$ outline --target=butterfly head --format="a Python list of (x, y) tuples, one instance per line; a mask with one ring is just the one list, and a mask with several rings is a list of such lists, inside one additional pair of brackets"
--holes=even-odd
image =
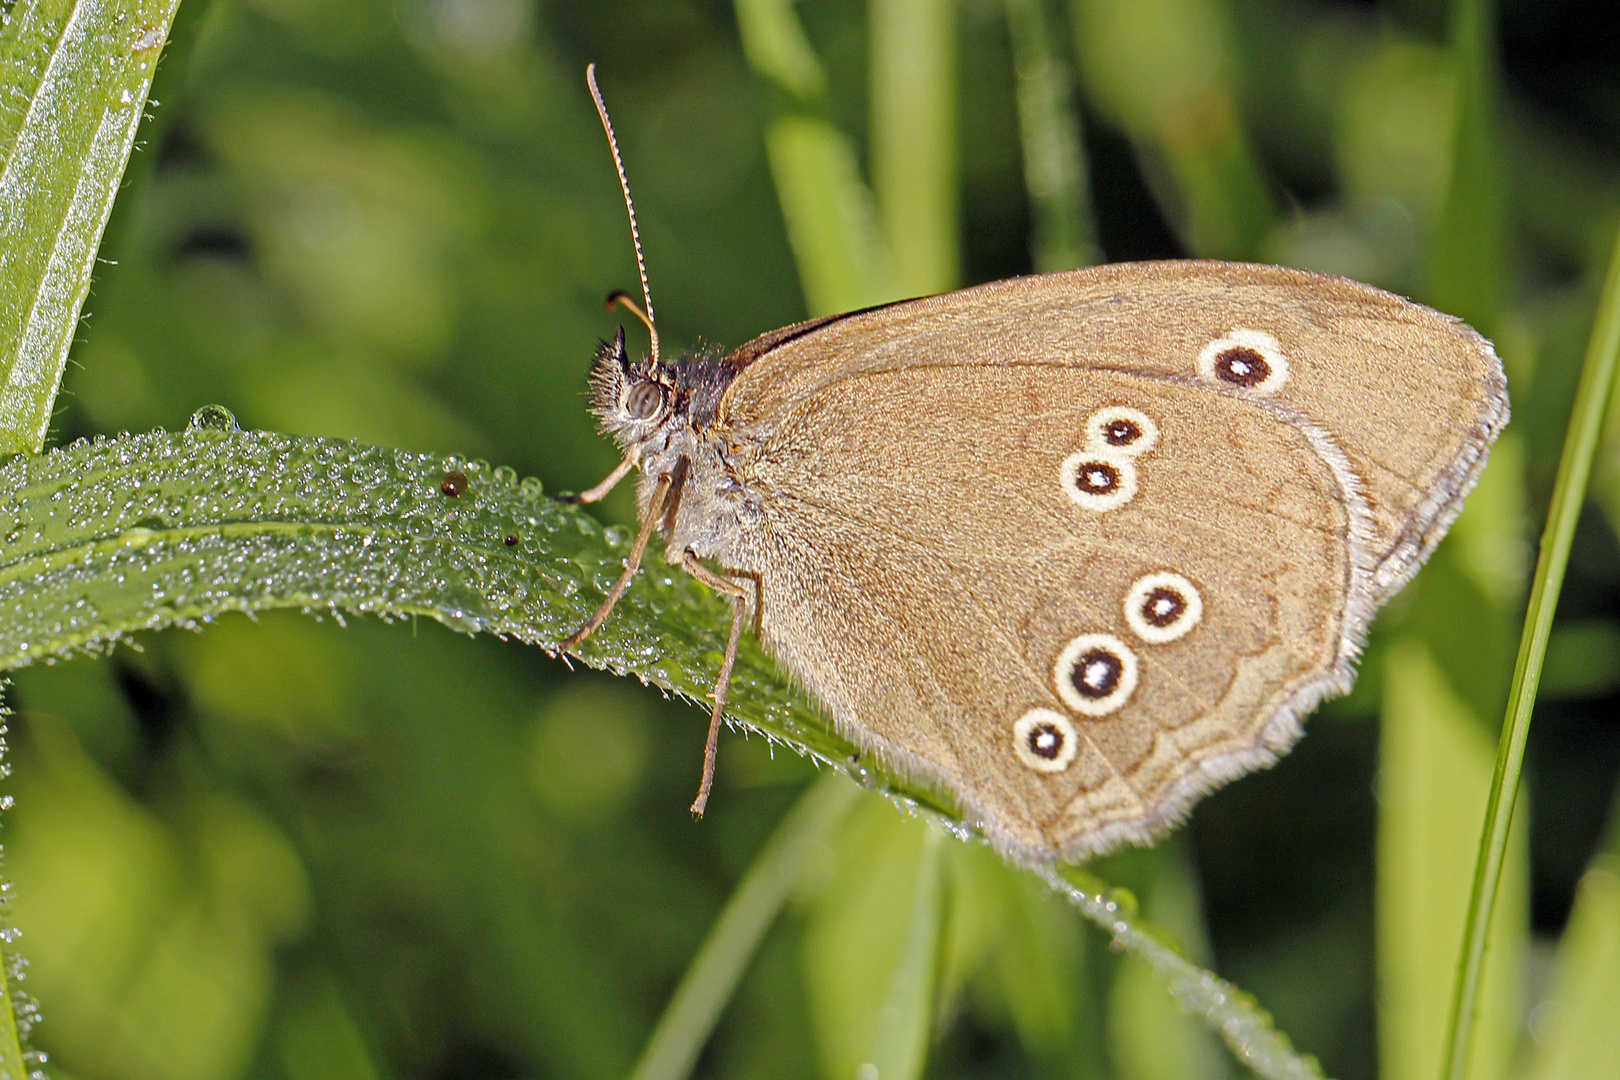
[(627, 353), (624, 330), (621, 326), (612, 342), (602, 343), (592, 372), (590, 396), (592, 408), (600, 419), (602, 429), (627, 449), (648, 442), (670, 427), (676, 418), (678, 399), (675, 371), (649, 358), (633, 361)]
[(660, 447), (685, 452), (690, 441), (680, 437), (682, 433), (698, 439), (715, 425), (721, 399), (745, 363), (739, 363), (737, 353), (726, 357), (710, 352), (684, 356), (667, 363), (651, 357), (631, 361), (625, 346), (624, 330), (620, 328), (613, 341), (602, 345), (592, 372), (590, 397), (592, 408), (601, 421), (601, 429), (626, 449), (656, 450)]

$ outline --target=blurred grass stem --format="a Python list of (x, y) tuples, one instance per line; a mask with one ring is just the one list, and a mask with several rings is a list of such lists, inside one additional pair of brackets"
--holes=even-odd
[(891, 259), (898, 298), (941, 293), (959, 285), (956, 63), (954, 8), (947, 0), (873, 0), (870, 6), (870, 93), (872, 114), (871, 145), (873, 186)]
[(826, 84), (825, 72), (807, 39), (789, 0), (736, 0), (735, 9), (739, 33), (745, 54), (754, 70), (777, 84), (780, 88), (800, 101), (812, 100), (823, 92)]
[(899, 960), (890, 977), (889, 995), (876, 1015), (877, 1024), (869, 1059), (856, 1070), (857, 1080), (918, 1080), (924, 1073), (933, 1025), (941, 941), (944, 924), (944, 889), (941, 853), (945, 840), (944, 830), (929, 826), (923, 834), (908, 925)]
[(1442, 1080), (1467, 1080), (1485, 962), (1487, 934), (1496, 900), (1523, 763), (1524, 751), (1547, 644), (1598, 441), (1610, 399), (1620, 347), (1620, 240), (1617, 236), (1581, 374), (1540, 549), (1509, 698), (1470, 898), (1441, 1075)]
[(731, 898), (682, 979), (646, 1045), (631, 1080), (679, 1080), (689, 1075), (763, 936), (802, 877), (806, 860), (814, 844), (824, 839), (853, 804), (859, 789), (841, 773), (827, 773), (817, 780), (780, 825)]
[(1032, 255), (1036, 272), (1059, 271), (1097, 263), (1102, 260), (1095, 233), (1078, 113), (1074, 106), (1072, 83), (1067, 69), (1053, 49), (1044, 0), (1005, 0), (1008, 28), (1013, 48), (1025, 185), (1030, 199), (1033, 221)]
[(11, 949), (8, 942), (0, 950), (0, 1077), (21, 1079), (30, 1075), (22, 1052), (19, 1031), (13, 1006), (13, 997), (9, 971), (11, 960)]
[(1489, 0), (1457, 0), (1451, 13), (1450, 64), (1457, 84), (1444, 207), (1429, 246), (1427, 301), (1437, 307), (1464, 319), (1488, 336), (1498, 333), (1506, 258), (1503, 152), (1496, 116), (1495, 99), (1498, 87), (1492, 30), (1494, 6)]
[(1134, 905), (1083, 868), (1063, 865), (1038, 871), (1038, 876), (1111, 937), (1113, 946), (1131, 951), (1151, 968), (1183, 1009), (1198, 1016), (1223, 1039), (1235, 1057), (1266, 1080), (1322, 1080), (1322, 1073), (1314, 1058), (1296, 1052), (1287, 1036), (1276, 1029), (1269, 1015), (1247, 993), (1187, 959), (1136, 916)]

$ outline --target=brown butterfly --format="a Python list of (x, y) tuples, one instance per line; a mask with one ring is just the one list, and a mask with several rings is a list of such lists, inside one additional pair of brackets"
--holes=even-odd
[[(616, 293), (649, 327), (652, 354), (631, 360), (622, 330), (600, 353), (592, 377), (592, 407), (626, 456), (604, 483), (573, 499), (593, 502), (639, 467), (640, 530), (622, 576), (596, 614), (558, 649), (571, 649), (599, 626), (630, 583), (654, 531), (664, 535), (666, 558), (734, 601), (734, 619), (717, 686), (696, 813), (703, 811), (712, 781), (715, 743), (739, 636), (751, 615), (768, 650), (823, 704), (840, 733), (901, 771), (942, 787), (1003, 854), (1030, 863), (1088, 856), (1124, 842), (1146, 842), (1179, 820), (1200, 795), (1285, 753), (1301, 733), (1301, 718), (1325, 698), (1347, 692), (1371, 615), (1414, 574), (1458, 513), (1509, 413), (1503, 369), (1490, 344), (1461, 321), (1352, 280), (1267, 266), (1193, 261), (1124, 264), (1022, 278), (804, 323), (765, 335), (725, 356), (661, 360), (638, 236), (645, 312)], [(593, 73), (587, 75), (622, 180), (625, 174)]]

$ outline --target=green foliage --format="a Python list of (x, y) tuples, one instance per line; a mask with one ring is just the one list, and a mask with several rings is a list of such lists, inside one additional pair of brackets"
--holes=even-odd
[[(1315, 1075), (1260, 1006), (1337, 1077), (1434, 1076), (1455, 982), (1481, 975), (1485, 1017), (1470, 1076), (1588, 1077), (1610, 1060), (1619, 912), (1609, 851), (1587, 866), (1614, 777), (1598, 716), (1614, 689), (1620, 605), (1611, 573), (1620, 437), (1600, 447), (1594, 492), (1552, 644), (1527, 803), (1507, 830), (1534, 680), (1524, 675), (1490, 829), (1480, 822), (1527, 573), (1526, 540), (1549, 488), (1620, 196), (1596, 135), (1555, 143), (1538, 113), (1556, 93), (1502, 103), (1494, 32), (1525, 33), (1481, 3), (1394, 6), (1378, 21), (1283, 0), (786, 3), (620, 3), (534, 7), (523, 0), (192, 0), (173, 29), (191, 48), (145, 94), (172, 5), (15, 2), (0, 38), (0, 323), (10, 461), (0, 467), (0, 653), (18, 670), (7, 862), (30, 980), (49, 1021), (32, 1034), (75, 1077), (654, 1076), (1232, 1076), (1197, 1017), (1263, 1076)], [(567, 672), (536, 650), (576, 626), (618, 571), (633, 510), (621, 491), (594, 516), (559, 507), (541, 491), (592, 484), (614, 463), (579, 400), (591, 343), (613, 331), (599, 298), (635, 280), (612, 175), (581, 83), (585, 60), (598, 61), (637, 194), (666, 343), (730, 344), (800, 317), (1027, 270), (1149, 254), (1261, 257), (1359, 276), (1468, 316), (1499, 339), (1518, 417), (1446, 547), (1379, 626), (1356, 696), (1324, 712), (1288, 761), (1209, 800), (1176, 842), (1042, 882), (831, 775), (811, 786), (805, 760), (764, 739), (723, 740), (716, 800), (700, 827), (686, 821), (706, 695), (724, 637), (725, 605), (655, 559), (583, 658), (656, 686)], [(733, 719), (837, 763), (851, 751), (749, 643), (733, 686)], [(159, 109), (142, 161), (111, 208), (143, 108)], [(1460, 966), (1471, 849), (1483, 832), (1488, 856)], [(1525, 984), (1526, 955), (1556, 951), (1550, 987)], [(944, 810), (904, 778), (866, 771), (863, 778)], [(0, 1073), (33, 1067), (0, 1029)], [(1580, 501), (1566, 496), (1556, 517), (1565, 544)], [(1603, 394), (1581, 396), (1590, 446)], [(1557, 587), (1539, 589), (1544, 636)]]
[(1608, 853), (1596, 860), (1583, 878), (1558, 955), (1558, 964), (1543, 1013), (1531, 1020), (1541, 1028), (1534, 1060), (1525, 1074), (1535, 1080), (1569, 1080), (1600, 1075), (1620, 1055), (1620, 1034), (1605, 1011), (1620, 992), (1620, 884), (1611, 841)]
[[(1526, 747), (1542, 667), (1597, 444), (1614, 391), (1616, 367), (1620, 365), (1620, 240), (1617, 236), (1580, 382), (1551, 501), (1521, 639), (1483, 825), (1448, 1030), (1445, 1067), (1450, 1080), (1467, 1078), (1480, 1024), (1482, 985), (1502, 878), (1508, 874), (1509, 846)], [(1506, 1061), (1512, 1049), (1503, 1046), (1487, 1061)]]
[(0, 455), (42, 449), (81, 307), (89, 290), (96, 251), (135, 138), (156, 64), (179, 0), (101, 0), (76, 4), (63, 0), (22, 0), (0, 30), (0, 216), (0, 416)]
[[(1383, 999), (1379, 1034), (1383, 1076), (1391, 1080), (1425, 1080), (1436, 1075), (1444, 1059), (1447, 1012), (1464, 917), (1494, 758), (1492, 736), (1460, 697), (1450, 690), (1443, 673), (1419, 641), (1404, 641), (1392, 646), (1386, 660), (1380, 783), (1378, 933)], [(1517, 1037), (1517, 1017), (1522, 1014), (1528, 930), (1528, 846), (1522, 825), (1507, 852), (1502, 902), (1490, 927), (1491, 964), (1482, 1015), (1479, 1078), (1505, 1077)]]
[[(628, 553), (628, 537), (544, 496), (537, 480), (519, 481), (511, 469), (328, 440), (236, 431), (231, 414), (215, 407), (201, 411), (186, 431), (97, 440), (10, 462), (0, 473), (7, 546), (0, 572), (0, 595), (8, 613), (0, 641), (0, 664), (9, 669), (86, 650), (105, 650), (131, 631), (179, 625), (195, 627), (222, 614), (288, 607), (314, 613), (428, 616), (464, 633), (487, 633), (548, 646), (585, 620)], [(593, 665), (629, 673), (694, 699), (707, 691), (711, 658), (725, 643), (711, 633), (721, 623), (716, 602), (687, 577), (665, 574), (634, 591), (624, 612), (581, 650)], [(750, 690), (735, 716), (831, 760), (847, 758), (854, 747), (793, 714), (804, 712), (756, 647), (739, 663), (736, 685)]]

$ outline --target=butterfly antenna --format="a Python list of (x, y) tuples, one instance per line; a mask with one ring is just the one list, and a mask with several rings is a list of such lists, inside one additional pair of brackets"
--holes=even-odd
[(659, 342), (649, 285), (635, 211), (615, 134), (603, 98), (596, 81), (594, 63), (587, 65), (587, 82), (609, 144), (627, 210), (643, 294), (644, 312), (635, 308), (633, 302), (619, 294), (609, 298), (610, 305), (617, 299), (638, 315), (647, 326), (650, 335), (652, 364), (656, 366), (659, 360)]
[(606, 299), (606, 307), (610, 311), (617, 306), (622, 306), (634, 314), (647, 328), (651, 336), (656, 337), (656, 331), (650, 318), (635, 302), (629, 293), (622, 290), (613, 290)]

